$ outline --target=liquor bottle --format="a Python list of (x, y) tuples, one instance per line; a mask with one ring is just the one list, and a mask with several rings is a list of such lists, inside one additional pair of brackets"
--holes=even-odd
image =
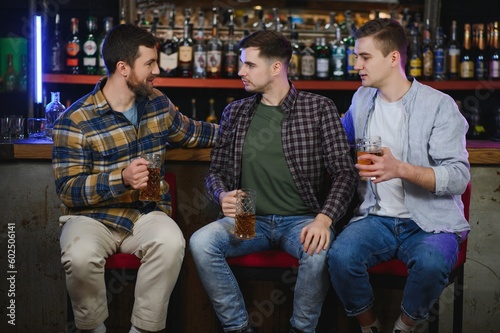
[(25, 55), (21, 55), (21, 61), (20, 68), (19, 72), (17, 76), (17, 84), (16, 82), (17, 89), (21, 92), (25, 92), (27, 91), (28, 73), (26, 60), (26, 56)]
[(97, 63), (98, 53), (98, 46), (96, 42), (95, 36), (96, 26), (96, 17), (89, 16), (87, 20), (87, 26), (88, 34), (86, 39), (83, 45), (83, 65), (84, 73), (87, 74), (92, 75), (97, 73), (97, 69), (98, 61)]
[(489, 58), (489, 79), (496, 80), (500, 79), (500, 52), (499, 29), (499, 21), (493, 22), (491, 37), (491, 50)]
[(105, 17), (104, 20), (104, 29), (100, 35), (98, 39), (98, 49), (99, 47), (98, 56), (98, 69), (97, 73), (100, 75), (106, 75), (107, 71), (102, 53), (103, 46), (105, 38), (107, 34), (111, 29), (113, 26), (113, 17)]
[(219, 8), (215, 7), (211, 10), (213, 11), (212, 28), (212, 34), (210, 39), (207, 45), (207, 78), (221, 78), (222, 74), (222, 56), (223, 44), (219, 37), (218, 16), (218, 9)]
[(343, 40), (341, 37), (341, 31), (339, 26), (336, 23), (334, 28), (335, 32), (335, 39), (332, 43), (331, 49), (332, 61), (331, 59), (332, 67), (332, 78), (335, 80), (344, 80), (346, 72), (346, 48)]
[(467, 23), (464, 26), (464, 37), (463, 48), (461, 52), (460, 63), (460, 78), (465, 80), (469, 80), (474, 78), (474, 72), (475, 74), (474, 65), (474, 59), (471, 50), (471, 25)]
[(63, 73), (65, 69), (64, 59), (65, 55), (64, 43), (60, 31), (60, 17), (58, 12), (55, 17), (55, 21), (54, 36), (52, 41), (50, 59), (50, 71), (53, 73)]
[(231, 8), (228, 11), (229, 16), (228, 31), (228, 37), (227, 41), (224, 46), (224, 77), (229, 78), (238, 78), (238, 44), (235, 40), (234, 31), (234, 16)]
[(457, 39), (457, 24), (454, 19), (451, 26), (451, 36), (447, 46), (446, 53), (447, 74), (449, 79), (458, 79), (460, 76), (460, 45)]
[(45, 130), (46, 137), (49, 139), (52, 139), (52, 131), (55, 122), (64, 111), (66, 109), (64, 105), (60, 102), (60, 92), (51, 92), (51, 102), (46, 105), (45, 110), (46, 125)]
[(80, 74), (81, 68), (82, 63), (81, 62), (82, 53), (79, 34), (79, 30), (78, 23), (79, 23), (78, 18), (73, 17), (71, 20), (71, 35), (66, 45), (66, 69), (68, 73), (73, 74)]
[(354, 68), (357, 60), (354, 50), (355, 42), (354, 34), (355, 30), (354, 24), (351, 24), (349, 28), (350, 33), (344, 40), (344, 44), (346, 48), (346, 80), (358, 80), (359, 78), (358, 71)]
[(443, 32), (442, 27), (436, 27), (436, 34), (434, 48), (434, 80), (445, 80), (447, 76), (446, 74), (445, 51), (445, 47), (443, 39)]
[(316, 56), (316, 78), (322, 80), (329, 79), (330, 69), (330, 49), (326, 43), (326, 39), (327, 38), (323, 37), (318, 38), (315, 52)]
[(487, 71), (488, 69), (488, 65), (486, 60), (485, 47), (484, 24), (477, 24), (476, 28), (477, 30), (476, 34), (477, 38), (477, 46), (476, 50), (477, 50), (475, 57), (475, 78), (479, 80), (486, 79), (488, 75)]
[(199, 22), (198, 31), (194, 48), (194, 61), (193, 78), (206, 78), (207, 53), (207, 46), (205, 42), (204, 35), (204, 12), (200, 11), (198, 18)]
[(13, 63), (13, 55), (11, 54), (7, 54), (7, 66), (3, 76), (3, 80), (4, 88), (6, 92), (13, 92), (16, 88), (16, 80), (17, 76)]
[(264, 11), (262, 8), (258, 8), (257, 10), (256, 8), (257, 13), (256, 17), (258, 17), (258, 20), (254, 22), (252, 26), (253, 26), (254, 30), (266, 30), (266, 25), (264, 19)]
[[(435, 52), (434, 48), (432, 44), (430, 26), (428, 18), (423, 31), (422, 42), (422, 52), (423, 68), (422, 66), (423, 72), (423, 78), (426, 80), (431, 80), (434, 75), (434, 66), (435, 56), (434, 52)], [(437, 39), (437, 34), (436, 37)]]
[(196, 104), (196, 100), (197, 99), (193, 98), (191, 100), (191, 119), (196, 120), (198, 120), (197, 115)]
[(338, 27), (338, 25), (336, 22), (336, 17), (337, 13), (335, 12), (330, 12), (329, 15), (329, 21), (324, 27), (325, 32), (329, 32), (333, 34), (335, 34), (336, 27)]
[(292, 50), (292, 54), (288, 68), (288, 75), (289, 79), (294, 80), (299, 80), (300, 76), (301, 51), (298, 42), (298, 33), (295, 29), (295, 25), (292, 25), (292, 31), (290, 35), (291, 41)]
[(159, 58), (160, 76), (174, 77), (178, 75), (178, 61), (179, 57), (178, 40), (174, 35), (175, 19), (175, 10), (176, 9), (172, 8), (169, 15), (170, 17), (168, 27), (166, 33), (165, 40), (160, 49)]
[(305, 45), (301, 53), (301, 63), (300, 67), (301, 73), (301, 79), (306, 80), (310, 80), (314, 79), (316, 70), (315, 65), (316, 65), (315, 60), (315, 55), (314, 51), (311, 47), (311, 41), (306, 39)]
[(412, 25), (410, 29), (410, 41), (408, 59), (408, 66), (407, 75), (411, 76), (415, 78), (420, 78), (422, 75), (422, 58), (420, 46), (419, 47), (418, 29), (416, 25)]
[(190, 9), (186, 7), (185, 12), (186, 14), (183, 26), (183, 36), (178, 44), (179, 48), (179, 61), (178, 65), (179, 69), (179, 76), (183, 77), (187, 77), (191, 78), (193, 75), (193, 69), (194, 65), (193, 56), (193, 49), (194, 43), (192, 38), (192, 34), (193, 24), (189, 22), (190, 20)]
[(215, 108), (214, 104), (215, 102), (213, 98), (212, 97), (209, 101), (209, 106), (210, 104), (209, 110), (209, 114), (206, 119), (206, 122), (211, 123), (218, 123), (218, 119), (215, 112)]

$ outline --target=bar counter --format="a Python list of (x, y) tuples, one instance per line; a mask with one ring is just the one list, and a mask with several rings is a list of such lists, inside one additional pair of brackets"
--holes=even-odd
[[(52, 142), (49, 140), (43, 140), (26, 139), (22, 140), (14, 140), (10, 142), (0, 142), (0, 160), (21, 159), (51, 159)], [(479, 164), (500, 165), (500, 142), (477, 140), (469, 140), (467, 143), (467, 149), (469, 153), (469, 160), (472, 165)], [(206, 148), (184, 149), (180, 148), (167, 151), (167, 161), (180, 161), (209, 162), (211, 148)]]

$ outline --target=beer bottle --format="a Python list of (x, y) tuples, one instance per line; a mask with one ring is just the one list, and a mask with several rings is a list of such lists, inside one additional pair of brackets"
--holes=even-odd
[(218, 17), (218, 9), (219, 8), (215, 7), (211, 10), (213, 11), (212, 28), (212, 34), (210, 39), (207, 45), (207, 78), (220, 78), (222, 74), (222, 54), (223, 44), (219, 36)]
[(471, 50), (471, 25), (467, 23), (464, 26), (464, 37), (463, 48), (461, 52), (460, 65), (460, 78), (465, 80), (469, 80), (474, 78), (474, 72), (475, 74), (474, 65), (474, 59)]
[(488, 74), (487, 73), (488, 66), (486, 60), (485, 47), (484, 24), (476, 24), (477, 48), (477, 52), (475, 58), (475, 78), (479, 80), (486, 79)]
[(443, 32), (442, 27), (437, 27), (434, 48), (434, 80), (445, 80), (446, 78), (445, 48), (443, 40)]
[(87, 26), (88, 32), (87, 37), (83, 45), (83, 63), (84, 73), (87, 74), (92, 75), (97, 73), (97, 68), (98, 48), (94, 34), (96, 29), (96, 18), (90, 15), (87, 20)]
[[(426, 80), (431, 80), (434, 76), (434, 64), (435, 58), (434, 60), (435, 55), (434, 53), (435, 49), (432, 44), (431, 38), (431, 34), (429, 20), (427, 19), (423, 33), (422, 40), (422, 48), (423, 70), (423, 78)], [(437, 39), (437, 34), (436, 37)]]
[(68, 73), (73, 74), (80, 74), (81, 68), (81, 60), (82, 50), (81, 50), (79, 33), (78, 24), (78, 18), (73, 17), (71, 20), (71, 35), (66, 45), (66, 69)]
[(229, 78), (238, 78), (238, 44), (235, 40), (234, 31), (234, 17), (232, 9), (229, 9), (228, 12), (229, 16), (228, 33), (228, 39), (224, 46), (224, 77)]
[(13, 54), (7, 54), (7, 66), (3, 76), (3, 80), (4, 86), (6, 92), (12, 92), (15, 90), (16, 86), (16, 79), (17, 75), (13, 64)]
[(453, 80), (454, 79), (458, 79), (460, 76), (460, 45), (457, 39), (457, 25), (454, 19), (451, 26), (451, 36), (447, 46), (446, 55), (446, 61), (448, 78)]
[(55, 23), (54, 34), (51, 47), (50, 62), (50, 71), (53, 73), (63, 73), (65, 68), (64, 62), (65, 52), (64, 45), (60, 31), (60, 17), (58, 12), (55, 17)]
[(491, 36), (491, 50), (489, 60), (489, 79), (496, 80), (500, 79), (500, 52), (499, 29), (499, 22), (495, 21), (493, 24)]

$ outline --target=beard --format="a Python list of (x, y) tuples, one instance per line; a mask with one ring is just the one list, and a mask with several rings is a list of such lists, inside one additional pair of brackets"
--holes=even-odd
[(153, 88), (146, 82), (148, 81), (141, 82), (138, 80), (134, 70), (132, 70), (129, 76), (129, 78), (126, 82), (128, 87), (136, 96), (137, 97), (145, 97), (149, 95), (153, 90)]

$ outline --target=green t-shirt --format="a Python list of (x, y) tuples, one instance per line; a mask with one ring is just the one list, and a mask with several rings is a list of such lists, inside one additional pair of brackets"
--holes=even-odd
[(307, 215), (312, 213), (303, 201), (295, 185), (284, 156), (282, 145), (281, 126), (284, 116), (279, 107), (265, 105), (260, 102), (245, 138), (243, 150), (242, 175), (241, 179), (242, 187), (255, 189), (257, 193), (256, 215), (270, 215), (270, 214), (287, 216), (296, 215)]

